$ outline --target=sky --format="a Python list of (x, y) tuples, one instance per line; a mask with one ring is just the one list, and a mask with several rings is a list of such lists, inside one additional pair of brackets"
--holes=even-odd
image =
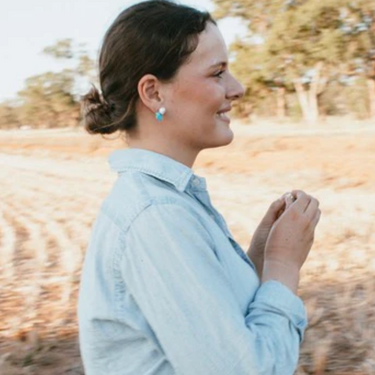
[[(87, 43), (88, 50), (93, 52), (98, 50), (105, 32), (112, 22), (123, 9), (136, 2), (129, 0), (6, 0), (0, 2), (0, 101), (15, 98), (18, 91), (23, 88), (25, 79), (31, 76), (49, 71), (59, 71), (63, 66), (41, 52), (46, 46), (53, 45), (59, 39), (72, 38), (75, 43)], [(225, 19), (219, 22), (219, 27), (228, 45), (238, 36), (244, 35), (246, 28), (235, 19)], [(179, 0), (184, 4), (190, 5), (202, 10), (214, 11), (214, 6), (210, 0)]]

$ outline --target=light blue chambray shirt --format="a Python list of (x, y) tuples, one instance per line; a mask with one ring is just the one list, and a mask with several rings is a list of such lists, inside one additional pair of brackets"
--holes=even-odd
[(86, 375), (292, 375), (297, 365), (300, 345), (306, 326), (306, 312), (302, 301), (280, 282), (272, 281), (260, 284), (254, 266), (233, 238), (223, 218), (211, 203), (204, 178), (195, 175), (192, 169), (164, 155), (141, 149), (114, 150), (109, 159), (112, 169), (118, 172), (119, 177), (103, 203), (93, 226), (82, 272), (78, 307), (80, 347)]

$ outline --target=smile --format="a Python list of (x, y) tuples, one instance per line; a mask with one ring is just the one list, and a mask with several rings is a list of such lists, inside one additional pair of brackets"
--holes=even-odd
[(222, 120), (228, 122), (230, 122), (230, 119), (225, 112), (220, 112), (222, 113), (216, 113), (216, 117), (217, 117)]

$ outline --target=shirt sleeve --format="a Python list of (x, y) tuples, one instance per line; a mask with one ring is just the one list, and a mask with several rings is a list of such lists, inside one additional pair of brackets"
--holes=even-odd
[(296, 369), (299, 353), (299, 347), (306, 324), (306, 314), (302, 301), (280, 282), (270, 281), (261, 285), (249, 306), (246, 315), (242, 312), (229, 283), (223, 268), (216, 255), (210, 234), (195, 215), (187, 209), (177, 204), (168, 204), (150, 205), (134, 221), (126, 234), (126, 248), (121, 264), (123, 276), (126, 284), (153, 330), (166, 356), (177, 375), (292, 375)]

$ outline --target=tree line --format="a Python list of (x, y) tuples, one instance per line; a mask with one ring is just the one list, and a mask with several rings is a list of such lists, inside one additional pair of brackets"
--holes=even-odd
[[(314, 123), (324, 116), (353, 115), (361, 119), (370, 118), (375, 120), (375, 0), (238, 0), (213, 0), (215, 6), (214, 17), (220, 19), (227, 17), (237, 17), (247, 25), (247, 36), (237, 40), (230, 46), (231, 70), (246, 88), (245, 98), (236, 106), (237, 116), (248, 117), (253, 115), (276, 117), (281, 120), (293, 118), (302, 119), (309, 123)], [(79, 95), (74, 91), (78, 83), (84, 81), (96, 82), (95, 63), (83, 46), (75, 46), (71, 39), (66, 39), (44, 49), (45, 54), (57, 59), (75, 62), (75, 66), (60, 72), (49, 72), (31, 77), (26, 80), (24, 89), (19, 92), (15, 100), (0, 103), (0, 128), (17, 127), (26, 124), (33, 127), (79, 126)]]
[(16, 98), (12, 100), (8, 100), (0, 103), (0, 129), (19, 128), (25, 127), (38, 128), (55, 128), (68, 126), (73, 127), (79, 126), (80, 122), (80, 85), (89, 82), (97, 83), (95, 61), (88, 52), (84, 44), (76, 45), (71, 38), (57, 41), (54, 45), (47, 47), (42, 51), (44, 55), (48, 56), (63, 62), (70, 67), (57, 72), (48, 72), (30, 77), (26, 79), (23, 89), (18, 92)]
[(264, 115), (272, 115), (282, 119), (288, 116), (302, 116), (308, 123), (315, 123), (320, 116), (354, 114), (360, 118), (375, 118), (375, 0), (236, 0), (213, 0), (216, 6), (215, 15), (217, 19), (230, 16), (237, 17), (247, 23), (247, 37), (232, 44), (230, 50), (235, 58), (233, 69), (237, 77), (246, 85), (246, 97), (238, 110), (241, 115), (248, 115), (255, 112)]

